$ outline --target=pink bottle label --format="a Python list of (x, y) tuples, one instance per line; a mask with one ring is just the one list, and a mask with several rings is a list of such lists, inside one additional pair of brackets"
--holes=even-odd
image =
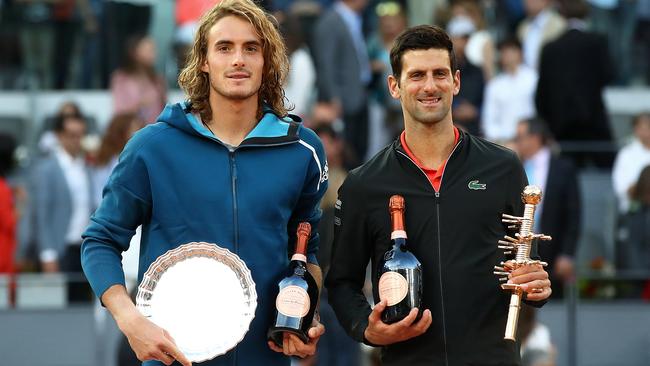
[(380, 300), (387, 299), (387, 305), (390, 306), (395, 305), (402, 301), (407, 296), (408, 290), (408, 283), (405, 277), (397, 272), (386, 272), (380, 277), (378, 286), (379, 288), (379, 294)]
[(292, 285), (284, 288), (280, 291), (276, 299), (276, 307), (279, 312), (288, 317), (304, 317), (309, 312), (310, 302), (307, 291), (299, 286)]

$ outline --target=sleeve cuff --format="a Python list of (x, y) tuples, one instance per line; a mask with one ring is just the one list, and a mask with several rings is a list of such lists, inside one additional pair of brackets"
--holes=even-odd
[(524, 298), (523, 302), (528, 305), (535, 308), (540, 308), (547, 303), (548, 299), (546, 299), (538, 301), (532, 301), (525, 299)]

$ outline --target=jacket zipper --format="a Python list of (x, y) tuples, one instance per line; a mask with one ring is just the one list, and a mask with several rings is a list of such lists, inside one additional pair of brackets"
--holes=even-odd
[[(235, 254), (239, 255), (238, 248), (238, 237), (239, 239), (238, 230), (238, 216), (237, 193), (237, 170), (235, 158), (235, 150), (230, 148), (229, 149), (231, 180), (231, 188), (233, 204), (233, 214), (234, 236), (234, 244)], [(235, 347), (233, 354), (233, 366), (237, 365), (237, 347)]]
[[(449, 366), (447, 346), (446, 331), (445, 311), (444, 296), (442, 276), (441, 246), (440, 204), (440, 192), (431, 185), (434, 190), (435, 194), (437, 229), (437, 238), (439, 273), (440, 296), (441, 300), (442, 321), (443, 331), (443, 341), (445, 353), (445, 365)], [(449, 161), (449, 160), (457, 149), (461, 142), (459, 138), (458, 144), (456, 144), (447, 158), (443, 172), (441, 176), (441, 181), (440, 188), (442, 188), (442, 183), (446, 169), (446, 165)], [(421, 171), (425, 178), (429, 181), (427, 174), (406, 154), (404, 152), (397, 150), (397, 152), (404, 156), (415, 166)]]
[[(440, 222), (440, 204), (439, 200), (440, 194), (437, 190), (435, 193), (436, 198), (435, 200), (436, 204), (437, 220), (437, 228), (438, 226), (437, 234), (438, 248), (439, 270), (439, 282), (440, 288), (442, 317), (443, 333), (443, 338), (445, 353), (445, 365), (449, 366), (446, 335), (446, 320), (444, 300), (444, 296), (442, 276), (441, 246), (441, 236), (440, 231), (441, 227)], [(442, 182), (442, 176), (441, 178), (441, 184)]]
[[(236, 150), (243, 147), (254, 147), (277, 146), (286, 145), (295, 142), (286, 142), (271, 144), (240, 145), (239, 147), (231, 148), (224, 144), (223, 144), (229, 151), (231, 178), (231, 188), (233, 203), (233, 214), (234, 236), (234, 245), (235, 253), (239, 254), (238, 248), (239, 244), (238, 208), (237, 201), (237, 167), (235, 157)], [(233, 353), (233, 366), (237, 366), (238, 353), (238, 349), (236, 346)], [(221, 142), (215, 139), (215, 141), (221, 143)]]
[[(237, 169), (235, 155), (236, 150), (243, 147), (257, 147), (276, 146), (287, 145), (296, 142), (300, 140), (268, 144), (261, 144), (241, 145), (237, 147), (231, 147), (225, 144), (216, 138), (202, 135), (220, 144), (229, 150), (229, 154), (231, 181), (231, 190), (233, 202), (233, 214), (234, 236), (234, 249), (236, 254), (239, 254), (238, 248), (239, 244), (238, 242), (239, 238), (238, 216), (237, 193)], [(237, 365), (238, 348), (236, 346), (233, 353), (233, 366)]]
[(229, 151), (230, 161), (231, 183), (231, 190), (233, 202), (233, 214), (234, 236), (234, 245), (235, 253), (238, 254), (238, 237), (239, 239), (238, 230), (238, 216), (237, 193), (237, 170), (235, 156), (235, 150)]

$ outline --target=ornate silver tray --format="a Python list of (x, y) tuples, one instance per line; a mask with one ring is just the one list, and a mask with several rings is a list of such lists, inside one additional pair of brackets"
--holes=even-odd
[(192, 242), (178, 247), (163, 254), (154, 261), (143, 276), (136, 298), (136, 308), (153, 322), (169, 332), (184, 355), (192, 362), (201, 362), (225, 353), (236, 346), (244, 337), (254, 316), (257, 303), (257, 296), (253, 279), (245, 263), (235, 254), (214, 244), (202, 242)]

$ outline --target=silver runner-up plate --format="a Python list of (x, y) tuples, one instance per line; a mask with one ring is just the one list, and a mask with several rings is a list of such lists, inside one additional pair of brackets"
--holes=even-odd
[(168, 331), (180, 350), (191, 362), (202, 362), (223, 354), (233, 348), (244, 338), (255, 315), (257, 300), (255, 285), (250, 272), (245, 263), (235, 254), (214, 244), (202, 242), (193, 242), (180, 246), (161, 255), (149, 266), (138, 288), (136, 307), (146, 317), (159, 326)]

